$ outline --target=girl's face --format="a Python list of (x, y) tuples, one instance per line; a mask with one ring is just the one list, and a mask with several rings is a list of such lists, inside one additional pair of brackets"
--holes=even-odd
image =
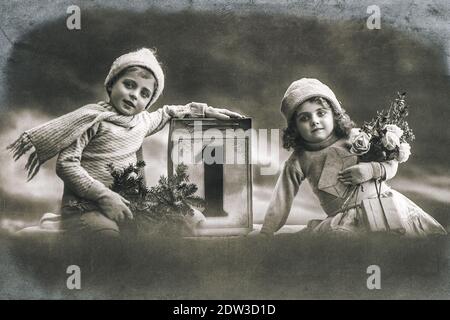
[(306, 101), (300, 106), (295, 115), (297, 129), (302, 138), (307, 142), (316, 143), (321, 142), (328, 138), (332, 133), (334, 129), (334, 120), (333, 113), (330, 107), (326, 107), (316, 102)]
[(152, 73), (143, 68), (135, 67), (116, 80), (111, 89), (110, 98), (111, 103), (121, 115), (135, 115), (145, 110), (153, 95), (156, 81)]

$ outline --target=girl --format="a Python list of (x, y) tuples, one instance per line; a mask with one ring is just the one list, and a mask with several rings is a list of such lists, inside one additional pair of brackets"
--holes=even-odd
[[(117, 167), (125, 167), (141, 158), (141, 148), (144, 138), (162, 129), (171, 118), (188, 116), (199, 117), (212, 117), (222, 119), (241, 116), (225, 109), (216, 109), (201, 103), (192, 103), (182, 106), (165, 106), (153, 112), (147, 112), (162, 93), (164, 86), (164, 75), (159, 63), (151, 50), (145, 48), (122, 55), (114, 61), (104, 83), (109, 97), (109, 101), (90, 104), (23, 133), (19, 139), (9, 147), (13, 151), (16, 160), (26, 153), (32, 151), (26, 167), (31, 180), (44, 162), (58, 154), (56, 173), (64, 182), (61, 216), (64, 226), (70, 231), (83, 231), (113, 236), (119, 235), (119, 226), (127, 219), (133, 219), (131, 211), (127, 206), (128, 201), (108, 188), (112, 183), (112, 177), (108, 170), (108, 164), (112, 163)], [(98, 210), (88, 210), (72, 205), (85, 201), (95, 204)]]
[[(316, 79), (303, 78), (292, 83), (287, 90), (281, 103), (281, 111), (287, 122), (283, 137), (283, 148), (295, 150), (286, 162), (276, 185), (265, 218), (261, 233), (265, 235), (271, 235), (283, 226), (289, 214), (293, 200), (303, 180), (308, 180), (323, 209), (328, 216), (325, 220), (311, 220), (305, 230), (315, 232), (336, 232), (350, 234), (358, 234), (368, 230), (362, 219), (361, 200), (377, 197), (375, 180), (385, 181), (394, 177), (397, 171), (398, 161), (357, 163), (357, 157), (350, 152), (349, 135), (354, 125), (330, 88)], [(446, 234), (444, 228), (433, 218), (404, 196), (382, 182), (380, 191), (381, 197), (393, 196), (399, 204), (398, 213), (407, 236), (424, 236), (434, 234)], [(347, 185), (360, 185), (357, 193), (349, 195), (347, 191)]]

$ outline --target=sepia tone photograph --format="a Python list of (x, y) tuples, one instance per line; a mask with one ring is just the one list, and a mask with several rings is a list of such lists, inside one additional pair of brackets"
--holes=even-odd
[(450, 299), (449, 207), (450, 201), (449, 141), (450, 61), (450, 4), (444, 0), (360, 1), (244, 0), (226, 1), (186, 0), (150, 1), (45, 1), (17, 0), (0, 3), (0, 240), (0, 299), (58, 299), (245, 300), (356, 299)]

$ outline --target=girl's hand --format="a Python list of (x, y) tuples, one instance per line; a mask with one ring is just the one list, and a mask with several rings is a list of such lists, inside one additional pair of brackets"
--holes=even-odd
[(246, 117), (238, 113), (231, 111), (227, 109), (221, 109), (208, 106), (205, 110), (205, 117), (208, 118), (214, 118), (222, 120), (233, 118), (244, 118)]
[(252, 239), (254, 239), (257, 241), (263, 241), (268, 240), (273, 238), (273, 234), (263, 233), (260, 232), (260, 230), (253, 230), (253, 231), (247, 234), (247, 238), (248, 237)]
[(354, 165), (343, 170), (338, 174), (338, 179), (343, 183), (347, 185), (357, 185), (367, 181), (373, 178), (373, 169), (371, 163), (359, 163), (361, 164)]

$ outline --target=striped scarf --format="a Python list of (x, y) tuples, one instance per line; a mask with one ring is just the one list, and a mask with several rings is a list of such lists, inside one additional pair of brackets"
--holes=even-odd
[(122, 127), (131, 128), (137, 124), (138, 117), (121, 115), (116, 112), (114, 108), (107, 102), (101, 101), (96, 104), (90, 104), (31, 129), (22, 133), (18, 139), (7, 147), (13, 154), (14, 160), (17, 160), (25, 154), (31, 152), (25, 167), (28, 172), (28, 182), (38, 173), (40, 166), (66, 148), (70, 145), (92, 126), (98, 122), (103, 121), (111, 122)]

